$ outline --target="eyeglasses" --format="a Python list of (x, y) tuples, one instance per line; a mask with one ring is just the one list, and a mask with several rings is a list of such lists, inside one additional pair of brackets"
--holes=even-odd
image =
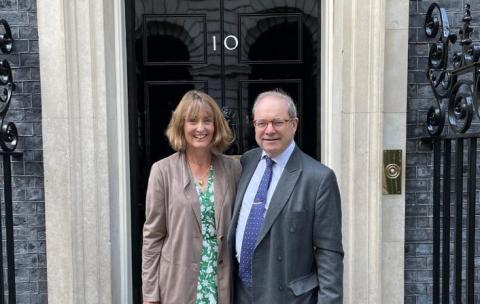
[(253, 126), (259, 129), (264, 129), (271, 123), (274, 128), (276, 129), (280, 129), (284, 127), (288, 122), (292, 121), (292, 119), (275, 119), (271, 120), (254, 120), (253, 122)]

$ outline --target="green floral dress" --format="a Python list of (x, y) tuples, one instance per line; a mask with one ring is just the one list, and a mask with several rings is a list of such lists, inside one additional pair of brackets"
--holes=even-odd
[(214, 199), (214, 191), (213, 187), (214, 175), (213, 167), (210, 167), (207, 186), (203, 192), (200, 187), (196, 185), (197, 192), (199, 196), (202, 226), (202, 249), (198, 280), (197, 291), (196, 304), (217, 304), (217, 256), (218, 250), (216, 237)]

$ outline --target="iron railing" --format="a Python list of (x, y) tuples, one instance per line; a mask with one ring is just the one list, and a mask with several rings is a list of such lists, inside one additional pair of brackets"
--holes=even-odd
[[(430, 45), (427, 76), (433, 91), (437, 104), (429, 109), (425, 126), (429, 136), (423, 139), (424, 143), (428, 142), (433, 148), (433, 284), (432, 296), (433, 303), (466, 303), (473, 304), (475, 299), (474, 281), (475, 277), (475, 221), (477, 181), (477, 161), (478, 139), (480, 137), (479, 126), (474, 120), (475, 115), (480, 118), (480, 43), (472, 43), (470, 24), (471, 20), (470, 5), (466, 4), (463, 19), (463, 26), (458, 35), (452, 33), (446, 11), (434, 2), (428, 9), (424, 26), (427, 37), (438, 39)], [(458, 42), (460, 47), (449, 60), (449, 49)], [(453, 254), (450, 250), (453, 241)]]
[[(4, 196), (5, 220), (6, 247), (7, 269), (8, 297), (8, 304), (16, 303), (15, 272), (14, 247), (13, 221), (12, 200), (12, 188), (11, 183), (12, 179), (11, 170), (11, 156), (21, 156), (22, 153), (14, 151), (17, 145), (18, 135), (16, 127), (13, 122), (6, 122), (5, 118), (10, 105), (11, 100), (15, 85), (13, 81), (12, 72), (9, 62), (5, 59), (0, 62), (0, 85), (2, 89), (0, 92), (0, 145), (1, 149), (0, 154), (3, 158)], [(14, 41), (12, 35), (9, 25), (3, 18), (0, 21), (0, 49), (2, 53), (11, 53)], [(3, 238), (1, 228), (0, 230), (0, 264), (2, 268), (0, 272), (0, 287), (1, 291), (0, 298), (0, 304), (3, 304), (5, 299), (5, 290), (3, 270)], [(0, 227), (2, 226), (0, 217)]]

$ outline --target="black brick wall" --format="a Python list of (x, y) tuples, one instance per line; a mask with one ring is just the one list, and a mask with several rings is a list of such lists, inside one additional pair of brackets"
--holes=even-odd
[[(47, 283), (44, 196), (43, 180), (43, 165), (40, 86), (36, 0), (0, 0), (0, 18), (5, 19), (10, 25), (15, 39), (13, 52), (8, 55), (0, 54), (0, 59), (8, 59), (12, 67), (14, 81), (17, 87), (12, 99), (11, 105), (5, 120), (15, 122), (20, 135), (17, 151), (25, 153), (21, 158), (13, 159), (12, 167), (14, 232), (15, 242), (15, 256), (17, 303), (47, 303)], [(0, 181), (0, 187), (3, 187), (3, 172)], [(2, 217), (5, 211), (2, 204)], [(4, 216), (1, 223), (5, 224)]]
[[(407, 130), (406, 183), (405, 280), (405, 304), (432, 303), (432, 206), (433, 154), (429, 149), (421, 145), (417, 138), (426, 136), (423, 126), (429, 107), (435, 105), (435, 101), (432, 90), (426, 79), (429, 45), (436, 40), (425, 37), (423, 26), (427, 9), (433, 1), (410, 1), (408, 79)], [(472, 38), (476, 41), (480, 41), (480, 0), (465, 1), (459, 0), (445, 0), (441, 1), (435, 1), (447, 10), (448, 16), (453, 32), (458, 35), (458, 31), (462, 25), (464, 3), (470, 3), (473, 20), (470, 25), (475, 29)], [(477, 189), (476, 244), (475, 303), (480, 303), (480, 208), (479, 199), (480, 193)], [(450, 57), (454, 50), (459, 50), (457, 42), (456, 47), (450, 49)], [(480, 173), (477, 159), (477, 178)], [(473, 121), (479, 122), (478, 116)], [(454, 167), (450, 170), (454, 172)]]

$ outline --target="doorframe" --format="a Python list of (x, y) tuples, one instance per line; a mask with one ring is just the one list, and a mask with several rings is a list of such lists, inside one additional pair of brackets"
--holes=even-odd
[[(50, 303), (132, 303), (130, 228), (130, 203), (127, 77), (125, 23), (125, 9), (123, 0), (107, 1), (37, 0), (42, 102), (42, 118), (44, 153), (46, 232), (47, 245), (48, 295)], [(385, 18), (385, 0), (372, 0), (366, 4), (361, 0), (326, 0), (321, 2), (321, 133), (322, 160), (337, 172), (343, 198), (345, 261), (345, 303), (381, 303), (382, 287), (382, 215), (381, 158), (383, 146), (383, 90)], [(404, 299), (397, 293), (396, 301)], [(392, 276), (390, 280), (398, 280), (399, 276)], [(359, 40), (366, 42), (360, 47)]]
[(132, 303), (131, 291), (130, 202), (127, 93), (126, 84), (125, 8), (122, 0), (108, 1), (37, 0), (42, 110), (43, 147), (45, 187), (45, 216), (47, 251), (47, 278), (49, 303)]
[(112, 258), (117, 257), (113, 252), (119, 252), (118, 261), (112, 261), (112, 265), (119, 265), (120, 267), (112, 267), (112, 278), (118, 278), (118, 280), (112, 282), (112, 303), (133, 303), (132, 274), (131, 222), (131, 192), (130, 169), (129, 119), (128, 114), (129, 113), (128, 90), (129, 86), (128, 81), (127, 58), (126, 16), (125, 1), (120, 1), (115, 1), (114, 10), (115, 51), (116, 55), (115, 65), (118, 72), (116, 75), (116, 87), (118, 94), (118, 100), (115, 109), (117, 113), (118, 120), (116, 122), (116, 126), (118, 142), (118, 190), (120, 190), (119, 197), (117, 205), (119, 210), (117, 215), (118, 225), (112, 225), (112, 230), (118, 231), (116, 242), (112, 242), (112, 244), (117, 244), (116, 249), (112, 246)]
[[(404, 298), (404, 195), (383, 195), (383, 149), (405, 149), (407, 79), (408, 27), (408, 1), (378, 0), (365, 1), (361, 0), (322, 0), (321, 57), (322, 161), (336, 171), (342, 197), (343, 243), (345, 252), (344, 303), (404, 303)], [(401, 183), (405, 186), (405, 174)], [(398, 137), (398, 129), (403, 134)], [(384, 117), (389, 118), (385, 124)]]

